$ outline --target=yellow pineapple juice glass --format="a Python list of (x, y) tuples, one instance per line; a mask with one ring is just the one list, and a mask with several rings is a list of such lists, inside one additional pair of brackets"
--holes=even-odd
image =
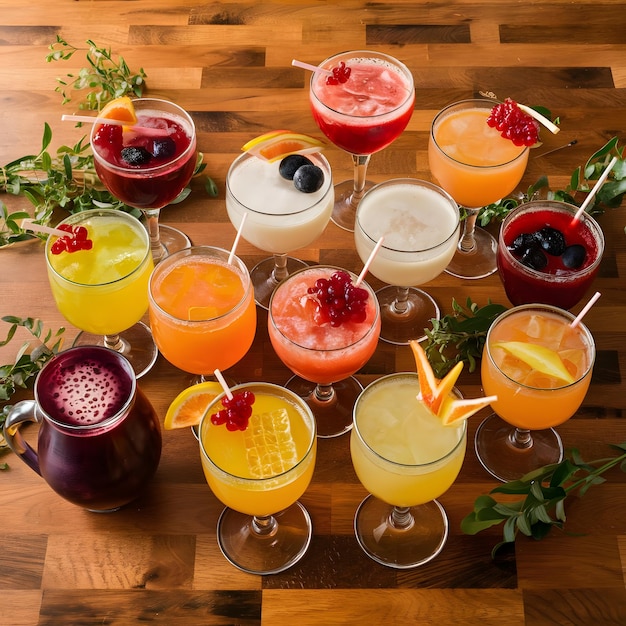
[(155, 341), (161, 353), (173, 365), (200, 378), (211, 377), (215, 369), (226, 370), (242, 359), (252, 345), (256, 330), (256, 310), (253, 290), (248, 271), (244, 263), (235, 255), (229, 264), (229, 251), (207, 246), (194, 246), (169, 255), (156, 266), (150, 280), (149, 299), (150, 322)]
[(420, 389), (417, 374), (408, 372), (388, 375), (373, 382), (360, 395), (354, 407), (354, 420), (350, 443), (352, 462), (359, 480), (370, 493), (360, 505), (355, 515), (355, 533), (361, 548), (374, 560), (389, 567), (407, 569), (427, 563), (441, 552), (448, 537), (448, 520), (444, 509), (436, 499), (449, 489), (460, 471), (465, 457), (467, 424), (465, 418), (448, 427), (417, 398)]
[(271, 574), (285, 570), (302, 558), (308, 548), (312, 535), (311, 519), (305, 507), (298, 502), (310, 483), (314, 470), (317, 450), (315, 420), (306, 403), (295, 394), (280, 386), (260, 382), (237, 385), (230, 390), (234, 394), (247, 390), (255, 394), (251, 417), (246, 430), (228, 430), (226, 426), (213, 424), (211, 416), (221, 409), (225, 393), (218, 396), (209, 406), (199, 426), (200, 456), (205, 477), (214, 495), (227, 507), (220, 516), (217, 529), (218, 543), (225, 557), (235, 566), (248, 573)]
[(440, 186), (453, 197), (456, 202), (465, 208), (467, 215), (456, 253), (446, 270), (451, 275), (470, 279), (488, 276), (497, 270), (496, 259), (497, 242), (493, 236), (484, 229), (476, 228), (476, 220), (480, 209), (505, 197), (515, 189), (524, 175), (528, 160), (529, 148), (525, 146), (516, 146), (511, 140), (503, 138), (497, 130), (486, 125), (491, 109), (497, 104), (494, 100), (476, 99), (457, 102), (445, 108), (436, 115), (431, 126), (428, 153), (430, 171)]
[(563, 455), (563, 446), (560, 437), (554, 428), (574, 415), (582, 403), (589, 387), (595, 356), (595, 342), (589, 329), (582, 323), (572, 326), (575, 316), (566, 311), (549, 305), (531, 304), (512, 308), (500, 315), (493, 323), (488, 332), (481, 362), (481, 378), (485, 393), (497, 395), (498, 400), (492, 403), (495, 413), (485, 419), (478, 427), (475, 439), (476, 452), (483, 467), (497, 479), (504, 481), (517, 479), (529, 472), (548, 464), (561, 462)]
[(51, 235), (46, 243), (46, 258), (49, 283), (58, 309), (71, 324), (82, 331), (72, 345), (103, 345), (124, 354), (132, 364), (138, 378), (151, 368), (158, 354), (149, 328), (140, 321), (148, 307), (147, 287), (153, 264), (148, 236), (145, 228), (134, 216), (119, 210), (93, 209), (71, 215), (58, 224), (74, 229), (85, 228), (92, 247), (71, 252), (66, 249), (58, 250), (59, 239), (66, 239)]

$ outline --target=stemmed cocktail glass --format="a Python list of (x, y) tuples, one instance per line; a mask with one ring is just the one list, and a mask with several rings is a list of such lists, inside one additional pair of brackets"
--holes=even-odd
[(495, 272), (497, 243), (493, 236), (482, 228), (476, 228), (476, 219), (481, 208), (502, 199), (516, 188), (524, 174), (528, 159), (529, 148), (525, 146), (516, 146), (511, 140), (503, 138), (498, 130), (487, 125), (487, 117), (497, 102), (485, 99), (474, 99), (457, 102), (445, 108), (436, 115), (431, 126), (428, 153), (430, 170), (437, 183), (451, 195), (465, 210), (466, 216), (457, 251), (446, 271), (454, 276), (471, 279), (482, 278)]
[[(352, 423), (352, 407), (363, 387), (353, 375), (365, 365), (376, 350), (380, 329), (380, 311), (375, 295), (368, 283), (361, 282), (356, 295), (344, 300), (343, 293), (358, 280), (354, 274), (331, 266), (313, 266), (294, 273), (277, 286), (270, 301), (268, 323), (269, 338), (280, 360), (295, 373), (285, 386), (306, 400), (316, 418), (318, 436), (323, 438), (336, 437), (350, 430)], [(359, 316), (349, 317), (342, 323), (332, 322), (333, 314), (325, 304), (326, 296), (318, 293), (317, 286), (325, 295), (330, 284), (342, 308), (354, 307), (363, 313)], [(355, 298), (360, 299), (360, 304), (355, 304)]]
[(307, 266), (304, 261), (288, 256), (288, 252), (308, 246), (320, 236), (329, 222), (334, 198), (331, 170), (327, 160), (320, 154), (307, 155), (307, 159), (322, 172), (321, 186), (315, 191), (306, 193), (297, 189), (293, 181), (282, 177), (279, 171), (280, 162), (268, 162), (249, 153), (243, 153), (231, 165), (226, 178), (226, 209), (233, 225), (238, 232), (246, 215), (242, 236), (256, 247), (273, 255), (257, 264), (250, 272), (257, 304), (265, 309), (268, 308), (270, 297), (276, 285), (294, 271)]
[(394, 344), (407, 344), (411, 339), (421, 340), (432, 318), (439, 319), (439, 308), (430, 295), (414, 286), (429, 282), (443, 271), (454, 255), (459, 237), (459, 209), (454, 200), (443, 190), (429, 182), (409, 178), (388, 180), (373, 187), (363, 196), (356, 213), (355, 234), (356, 250), (365, 264), (382, 236), (383, 242), (369, 264), (369, 273), (389, 284), (376, 292), (381, 311), (381, 339)]
[[(74, 231), (63, 237), (49, 236), (46, 246), (46, 258), (49, 282), (58, 309), (69, 322), (82, 331), (75, 339), (74, 345), (102, 345), (122, 353), (132, 364), (136, 377), (140, 377), (152, 367), (158, 355), (150, 330), (141, 320), (148, 308), (148, 282), (153, 266), (149, 237), (143, 225), (133, 216), (120, 210), (92, 209), (71, 215), (60, 223), (59, 227)], [(76, 243), (79, 228), (82, 232), (86, 244)]]
[[(386, 54), (367, 50), (356, 50), (333, 55), (320, 64), (321, 70), (313, 73), (310, 85), (310, 100), (313, 116), (320, 129), (333, 144), (351, 154), (354, 165), (354, 180), (343, 182), (335, 186), (335, 205), (331, 218), (334, 223), (349, 231), (353, 231), (356, 207), (370, 183), (366, 180), (367, 167), (372, 154), (389, 146), (405, 129), (412, 114), (415, 96), (413, 78), (408, 68), (398, 60)], [(335, 76), (328, 76), (334, 70)]]
[(478, 427), (475, 438), (476, 453), (483, 467), (495, 477), (502, 481), (514, 480), (544, 465), (561, 462), (563, 455), (563, 444), (554, 427), (568, 420), (579, 408), (590, 384), (595, 356), (595, 344), (589, 329), (582, 323), (572, 324), (576, 318), (569, 312), (549, 305), (530, 304), (515, 307), (501, 314), (493, 323), (488, 331), (481, 364), (482, 385), (486, 393), (497, 395), (497, 401), (491, 403), (495, 413), (485, 419)]
[(199, 426), (199, 440), (202, 465), (206, 479), (213, 493), (226, 507), (218, 519), (217, 540), (222, 553), (233, 565), (246, 572), (256, 574), (274, 574), (289, 568), (304, 556), (312, 538), (312, 523), (306, 508), (297, 501), (307, 489), (313, 475), (317, 451), (315, 421), (309, 408), (298, 396), (281, 387), (267, 383), (247, 383), (231, 388), (233, 396), (244, 392), (253, 393), (252, 415), (245, 430), (229, 430), (225, 424), (216, 425), (212, 418), (223, 406), (224, 394), (217, 397), (208, 408)]
[(196, 166), (196, 135), (194, 123), (189, 114), (176, 104), (160, 99), (140, 98), (133, 101), (137, 119), (136, 125), (129, 128), (99, 123), (92, 125), (91, 140), (95, 169), (100, 179), (112, 195), (130, 206), (140, 209), (145, 217), (150, 238), (154, 261), (158, 262), (167, 254), (189, 246), (189, 238), (179, 230), (169, 226), (159, 225), (160, 210), (176, 199), (190, 181)]

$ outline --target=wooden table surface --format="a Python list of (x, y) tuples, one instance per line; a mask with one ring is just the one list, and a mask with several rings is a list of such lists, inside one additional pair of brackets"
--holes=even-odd
[[(283, 128), (320, 135), (308, 109), (308, 73), (289, 65), (293, 57), (316, 64), (336, 51), (363, 47), (388, 52), (406, 62), (414, 75), (417, 95), (414, 114), (403, 136), (371, 160), (370, 178), (377, 181), (400, 176), (430, 179), (426, 155), (429, 124), (439, 108), (484, 90), (548, 108), (562, 120), (559, 136), (543, 132), (544, 146), (533, 151), (522, 187), (546, 174), (553, 188), (564, 188), (572, 171), (614, 135), (624, 139), (626, 124), (626, 10), (621, 0), (516, 3), (508, 0), (370, 3), (354, 0), (334, 3), (290, 0), (222, 2), (155, 0), (118, 1), (75, 0), (0, 1), (0, 165), (39, 149), (45, 121), (53, 128), (52, 148), (77, 141), (84, 132), (60, 120), (74, 105), (62, 105), (54, 78), (84, 67), (84, 55), (64, 63), (46, 63), (47, 46), (59, 35), (79, 47), (89, 38), (123, 56), (132, 69), (145, 68), (148, 95), (172, 99), (191, 113), (198, 127), (198, 146), (219, 189), (218, 198), (207, 197), (198, 181), (186, 203), (162, 211), (163, 222), (183, 228), (195, 243), (229, 247), (235, 234), (224, 209), (224, 184), (227, 168), (247, 140), (270, 129)], [(401, 572), (375, 564), (360, 551), (353, 534), (353, 514), (365, 492), (352, 470), (347, 436), (321, 441), (314, 480), (302, 500), (312, 514), (315, 534), (308, 555), (292, 569), (267, 578), (243, 574), (226, 562), (216, 545), (215, 524), (222, 506), (205, 483), (194, 438), (187, 429), (164, 432), (163, 456), (156, 477), (143, 497), (111, 515), (90, 514), (60, 499), (12, 453), (4, 456), (10, 468), (0, 473), (0, 625), (37, 624), (344, 624), (363, 623), (537, 625), (570, 624), (626, 624), (626, 474), (612, 470), (606, 483), (567, 504), (566, 532), (555, 531), (541, 542), (522, 538), (497, 561), (489, 553), (500, 537), (499, 527), (475, 536), (464, 535), (458, 526), (478, 496), (496, 485), (480, 466), (470, 445), (459, 479), (441, 499), (450, 519), (451, 534), (442, 555), (421, 568)], [(578, 447), (587, 460), (612, 454), (607, 444), (626, 441), (626, 388), (620, 373), (626, 365), (626, 216), (622, 207), (599, 217), (608, 244), (595, 286), (603, 296), (586, 318), (599, 350), (592, 385), (581, 410), (559, 429), (566, 447)], [(67, 325), (55, 307), (46, 278), (42, 245), (31, 243), (0, 250), (0, 314), (39, 317), (51, 328)], [(444, 273), (426, 287), (447, 314), (453, 299), (508, 304), (497, 275), (479, 281), (462, 281)], [(290, 374), (271, 351), (262, 311), (254, 347), (229, 374), (238, 379), (285, 382)], [(330, 263), (360, 271), (352, 235), (331, 224), (317, 242), (295, 254), (308, 261)], [(162, 359), (140, 383), (161, 417), (175, 396), (189, 384), (189, 377)], [(409, 348), (382, 344), (359, 376), (364, 384), (382, 374), (415, 368)], [(350, 157), (331, 147), (326, 152), (338, 181), (351, 175)], [(463, 372), (459, 387), (470, 397), (481, 394), (479, 375)], [(250, 268), (267, 255), (242, 241), (238, 251)], [(12, 211), (29, 206), (23, 199), (5, 195), (0, 198)], [(19, 341), (0, 349), (0, 364), (12, 361)], [(543, 157), (541, 153), (575, 140), (578, 144)], [(485, 411), (469, 421), (472, 435)]]

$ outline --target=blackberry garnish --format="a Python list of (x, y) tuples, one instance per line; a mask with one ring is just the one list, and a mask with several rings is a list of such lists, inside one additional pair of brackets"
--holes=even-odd
[(522, 264), (535, 270), (541, 270), (545, 268), (548, 262), (546, 257), (542, 250), (536, 247), (531, 247), (524, 252), (520, 260)]
[(543, 250), (549, 254), (556, 256), (562, 255), (566, 248), (566, 242), (563, 233), (554, 228), (548, 226), (539, 230), (536, 234)]
[(146, 149), (142, 147), (136, 147), (132, 146), (130, 147), (126, 147), (121, 150), (121, 157), (126, 163), (132, 166), (139, 166), (148, 163), (152, 157), (151, 153)]

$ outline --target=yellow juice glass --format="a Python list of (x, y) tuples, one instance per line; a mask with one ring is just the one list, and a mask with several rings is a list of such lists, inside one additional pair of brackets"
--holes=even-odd
[(148, 309), (147, 287), (153, 265), (148, 234), (143, 225), (133, 215), (117, 210), (94, 209), (73, 214), (60, 223), (74, 229), (81, 227), (86, 229), (92, 248), (73, 251), (63, 250), (59, 252), (56, 247), (58, 236), (49, 236), (46, 247), (46, 258), (49, 282), (58, 309), (71, 324), (82, 331), (75, 340), (74, 345), (103, 345), (123, 353), (130, 360), (137, 377), (148, 371), (156, 359), (157, 351), (147, 326), (139, 321)]
[(486, 394), (499, 397), (492, 405), (495, 413), (484, 420), (477, 429), (475, 443), (478, 458), (485, 469), (502, 481), (514, 480), (531, 471), (547, 464), (560, 462), (563, 457), (563, 447), (560, 437), (554, 428), (574, 415), (582, 403), (590, 385), (595, 355), (595, 344), (590, 330), (582, 323), (572, 326), (575, 317), (567, 311), (548, 305), (530, 304), (515, 307), (505, 312), (494, 321), (488, 333), (481, 361), (481, 380)]
[(448, 533), (448, 521), (444, 509), (436, 499), (450, 488), (460, 471), (465, 457), (467, 420), (446, 427), (418, 398), (419, 386), (417, 374), (408, 372), (388, 375), (373, 382), (362, 392), (354, 408), (354, 421), (350, 442), (351, 457), (356, 474), (363, 485), (370, 493), (360, 505), (355, 516), (355, 533), (360, 546), (375, 561), (393, 568), (406, 569), (421, 565), (433, 559), (443, 549)]
[(149, 299), (150, 323), (157, 346), (165, 358), (176, 367), (202, 377), (211, 376), (215, 369), (226, 370), (241, 360), (252, 344), (256, 330), (256, 310), (253, 291), (248, 271), (244, 263), (235, 255), (229, 264), (229, 251), (207, 246), (195, 246), (177, 252), (167, 257), (157, 265), (150, 280)]
[(255, 394), (251, 417), (246, 430), (229, 430), (224, 424), (216, 425), (211, 418), (223, 407), (224, 394), (217, 397), (208, 408), (199, 426), (199, 441), (202, 466), (207, 482), (215, 496), (226, 506), (218, 521), (218, 543), (225, 557), (238, 568), (249, 573), (267, 574), (280, 572), (296, 563), (307, 551), (312, 534), (310, 515), (298, 501), (306, 490), (313, 476), (317, 448), (314, 416), (303, 400), (285, 388), (268, 383), (247, 383), (231, 388), (233, 395), (246, 391)]

